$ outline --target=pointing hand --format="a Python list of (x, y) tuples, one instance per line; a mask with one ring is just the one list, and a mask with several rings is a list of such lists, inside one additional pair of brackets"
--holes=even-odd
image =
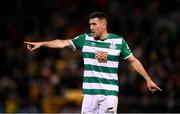
[(42, 43), (38, 42), (25, 42), (23, 43), (27, 44), (27, 49), (31, 51), (32, 51), (38, 48), (43, 45)]

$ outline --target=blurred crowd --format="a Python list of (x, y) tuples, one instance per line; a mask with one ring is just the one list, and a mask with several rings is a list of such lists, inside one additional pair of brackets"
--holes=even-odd
[(148, 91), (145, 80), (137, 73), (132, 68), (127, 61), (120, 58), (119, 71), (119, 76), (120, 86), (118, 112), (180, 112), (180, 81), (180, 44), (179, 40), (180, 34), (180, 0), (174, 0), (169, 1), (163, 0), (63, 0), (18, 0), (12, 1), (8, 0), (0, 2), (0, 8), (1, 12), (0, 19), (0, 47), (1, 53), (0, 60), (0, 113), (7, 112), (45, 112), (70, 112), (80, 112), (82, 99), (81, 92), (83, 69), (83, 61), (81, 51), (73, 52), (71, 48), (59, 49), (52, 49), (44, 47), (32, 52), (27, 50), (24, 41), (41, 41), (57, 39), (71, 39), (84, 32), (89, 32), (89, 15), (95, 11), (102, 11), (106, 13), (108, 17), (108, 24), (109, 32), (115, 33), (123, 36), (128, 43), (133, 53), (142, 63), (154, 81), (162, 88), (163, 92), (156, 92), (153, 94)]

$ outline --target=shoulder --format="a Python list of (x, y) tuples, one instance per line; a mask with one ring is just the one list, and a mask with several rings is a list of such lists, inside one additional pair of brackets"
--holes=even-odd
[(79, 37), (84, 37), (82, 38), (89, 37), (93, 37), (92, 34), (93, 33), (83, 33), (78, 36)]
[(94, 37), (93, 37), (92, 33), (84, 33), (85, 40), (89, 40), (94, 41)]
[(89, 37), (93, 37), (92, 34), (93, 33), (84, 33), (84, 35), (87, 35)]
[(86, 33), (83, 33), (79, 35), (74, 38), (75, 39), (85, 39), (86, 35)]

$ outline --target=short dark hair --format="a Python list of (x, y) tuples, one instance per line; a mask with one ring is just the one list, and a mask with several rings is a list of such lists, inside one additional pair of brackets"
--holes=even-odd
[(105, 13), (101, 12), (95, 12), (90, 15), (90, 19), (96, 18), (103, 19), (107, 20), (107, 17)]

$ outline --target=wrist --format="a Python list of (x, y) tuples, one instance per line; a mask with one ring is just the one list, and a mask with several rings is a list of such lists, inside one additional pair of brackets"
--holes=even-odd
[(148, 82), (152, 81), (152, 80), (149, 76), (147, 79), (146, 77), (146, 82)]
[(48, 42), (46, 40), (44, 43), (43, 41), (41, 45), (43, 46), (47, 46)]

